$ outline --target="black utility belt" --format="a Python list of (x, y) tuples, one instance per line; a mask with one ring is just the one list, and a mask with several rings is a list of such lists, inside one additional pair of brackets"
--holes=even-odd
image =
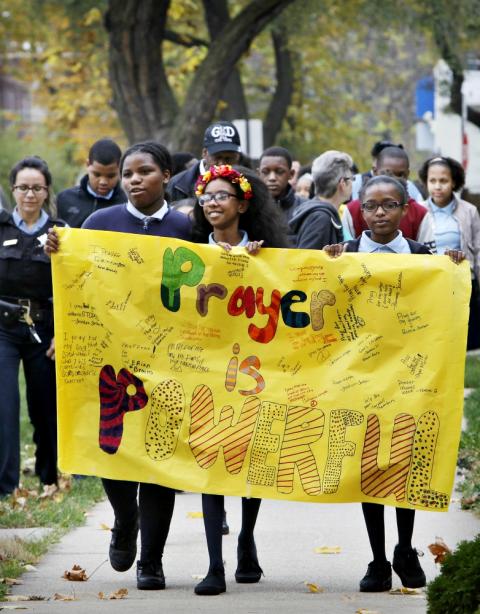
[(5, 324), (13, 324), (17, 322), (25, 322), (29, 324), (29, 318), (35, 323), (39, 323), (43, 322), (48, 323), (52, 320), (52, 307), (45, 303), (29, 299), (9, 297), (0, 297), (0, 320)]

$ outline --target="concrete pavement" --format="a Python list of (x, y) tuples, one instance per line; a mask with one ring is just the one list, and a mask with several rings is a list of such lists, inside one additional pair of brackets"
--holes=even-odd
[[(266, 575), (257, 585), (240, 585), (235, 583), (236, 541), (240, 524), (240, 502), (234, 498), (225, 498), (231, 534), (224, 537), (224, 558), (226, 562), (227, 593), (216, 597), (200, 597), (193, 594), (193, 587), (207, 570), (208, 562), (202, 519), (194, 516), (201, 510), (201, 495), (185, 493), (177, 495), (175, 511), (164, 560), (167, 589), (163, 591), (137, 591), (135, 581), (135, 567), (124, 573), (117, 573), (106, 563), (110, 533), (101, 528), (102, 523), (112, 527), (113, 517), (107, 501), (97, 505), (88, 517), (86, 525), (71, 532), (42, 559), (36, 570), (23, 574), (24, 585), (13, 587), (12, 594), (42, 596), (50, 600), (21, 602), (30, 611), (38, 614), (112, 612), (119, 614), (174, 612), (271, 613), (279, 614), (296, 612), (355, 613), (363, 610), (380, 614), (422, 614), (426, 612), (425, 595), (360, 594), (357, 585), (371, 559), (360, 504), (323, 505), (266, 500), (262, 502), (256, 532), (256, 538), (260, 563)], [(429, 581), (439, 573), (427, 548), (439, 535), (452, 548), (462, 539), (470, 539), (480, 531), (480, 520), (454, 503), (448, 513), (417, 512), (414, 545), (426, 553), (421, 562)], [(63, 572), (72, 568), (77, 563), (90, 575), (97, 566), (102, 565), (87, 582), (72, 582), (62, 579)], [(392, 508), (386, 508), (386, 523), (388, 552), (392, 553), (396, 540), (395, 514)], [(122, 600), (100, 600), (97, 595), (101, 591), (107, 595), (121, 588), (128, 588), (128, 596)], [(341, 554), (316, 554), (314, 550), (321, 546), (340, 546)], [(51, 598), (56, 593), (75, 595), (75, 601), (56, 601)], [(305, 582), (316, 584), (324, 592), (310, 593)], [(394, 573), (394, 587), (400, 587), (400, 582)]]

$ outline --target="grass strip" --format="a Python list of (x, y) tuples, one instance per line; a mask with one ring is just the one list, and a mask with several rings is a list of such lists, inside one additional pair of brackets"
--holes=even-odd
[(44, 553), (68, 531), (83, 524), (88, 510), (105, 496), (100, 479), (92, 477), (81, 479), (73, 479), (68, 476), (62, 476), (59, 481), (59, 489), (54, 492), (44, 492), (33, 471), (34, 463), (34, 446), (32, 442), (32, 429), (26, 408), (24, 378), (21, 372), (20, 377), (21, 407), (20, 418), (22, 472), (20, 488), (12, 495), (0, 500), (0, 528), (18, 528), (47, 527), (52, 529), (48, 535), (38, 540), (30, 541), (16, 538), (0, 539), (0, 601), (7, 594), (9, 587), (4, 578), (18, 578), (25, 570), (25, 565), (34, 565)]

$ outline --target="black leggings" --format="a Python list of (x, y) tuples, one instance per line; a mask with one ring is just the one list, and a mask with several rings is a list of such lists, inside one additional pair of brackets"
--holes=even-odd
[[(224, 508), (224, 495), (202, 494), (202, 504), (204, 519), (205, 530), (210, 561), (209, 570), (214, 571), (223, 571), (222, 536), (222, 524)], [(254, 543), (254, 539), (253, 535), (259, 509), (261, 503), (261, 499), (243, 497), (242, 500), (242, 525), (238, 540), (239, 548), (247, 548)]]
[[(120, 529), (131, 527), (138, 514), (141, 537), (141, 551), (140, 562), (148, 561), (157, 562), (161, 561), (173, 513), (175, 498), (175, 490), (159, 485), (107, 479), (102, 479), (105, 491), (114, 511), (117, 524)], [(137, 506), (137, 491), (139, 501)]]
[[(370, 503), (362, 503), (362, 508), (373, 556), (375, 562), (386, 562), (385, 542), (384, 505)], [(396, 508), (396, 515), (398, 534), (398, 542), (400, 547), (405, 548), (411, 548), (411, 541), (413, 533), (415, 510), (403, 508)]]

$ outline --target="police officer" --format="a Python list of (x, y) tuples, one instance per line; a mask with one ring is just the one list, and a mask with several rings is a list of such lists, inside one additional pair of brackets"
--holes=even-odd
[(4, 210), (0, 210), (0, 389), (3, 393), (0, 408), (0, 497), (10, 494), (19, 484), (20, 468), (19, 423), (19, 390), (18, 381), (19, 365), (22, 360), (25, 376), (28, 413), (33, 427), (33, 439), (36, 444), (36, 455), (35, 471), (43, 484), (48, 485), (57, 482), (56, 399), (53, 335), (52, 284), (50, 259), (43, 252), (48, 227), (55, 225), (65, 226), (64, 222), (56, 218), (50, 195), (52, 179), (47, 164), (36, 156), (23, 159), (14, 166), (10, 173), (10, 184), (16, 207), (11, 214)]

